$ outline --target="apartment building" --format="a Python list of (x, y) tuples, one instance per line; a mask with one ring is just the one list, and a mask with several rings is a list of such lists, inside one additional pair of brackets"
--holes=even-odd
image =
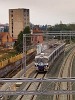
[(25, 9), (21, 8), (22, 9), (9, 9), (9, 31), (10, 35), (14, 38), (12, 39), (17, 39), (18, 37), (18, 33), (19, 35), (20, 31), (24, 31), (23, 30), (26, 26), (30, 26), (30, 22), (29, 9)]

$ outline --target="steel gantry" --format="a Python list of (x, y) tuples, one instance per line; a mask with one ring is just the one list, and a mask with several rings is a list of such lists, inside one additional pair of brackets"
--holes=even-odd
[(26, 34), (23, 34), (23, 60), (22, 60), (24, 72), (24, 78), (26, 74)]
[(7, 89), (8, 90), (4, 91), (0, 90), (0, 95), (38, 95), (43, 94), (48, 95), (61, 94), (75, 94), (75, 90), (70, 90), (64, 89), (66, 90), (61, 89), (55, 90), (56, 89), (52, 90), (54, 89), (50, 90), (48, 89), (51, 84), (55, 84), (55, 86), (57, 82), (69, 82), (67, 83), (71, 82), (74, 86), (75, 78), (75, 77), (71, 78), (43, 78), (45, 79), (37, 78), (39, 79), (33, 78), (26, 78), (28, 79), (24, 78), (0, 78), (0, 84), (1, 82), (4, 83), (2, 82), (8, 83), (12, 83), (13, 84), (15, 82), (29, 82), (34, 83), (35, 81), (35, 83), (39, 82), (43, 85), (40, 86), (44, 85), (41, 83), (43, 83), (47, 82), (48, 86), (43, 89), (44, 88), (37, 90), (25, 90), (17, 91), (19, 90), (15, 91)]

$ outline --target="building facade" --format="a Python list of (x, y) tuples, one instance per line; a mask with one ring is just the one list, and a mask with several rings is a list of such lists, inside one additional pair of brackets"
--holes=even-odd
[(0, 46), (5, 46), (6, 47), (13, 46), (13, 39), (8, 32), (0, 32)]
[(37, 45), (35, 44), (42, 43), (43, 43), (44, 39), (43, 41), (43, 34), (42, 30), (39, 30), (38, 28), (34, 28), (36, 29), (33, 29), (31, 41), (31, 43)]
[(17, 39), (18, 35), (22, 30), (23, 32), (23, 30), (26, 26), (30, 26), (30, 22), (29, 9), (9, 9), (9, 32), (11, 36), (15, 39)]
[(9, 30), (9, 24), (5, 23), (7, 24), (0, 24), (0, 32), (8, 32)]

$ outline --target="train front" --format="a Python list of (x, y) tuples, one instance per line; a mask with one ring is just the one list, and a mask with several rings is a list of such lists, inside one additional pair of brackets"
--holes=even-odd
[(42, 57), (36, 56), (35, 59), (35, 64), (36, 70), (40, 72), (47, 71), (48, 69), (48, 59), (44, 57)]

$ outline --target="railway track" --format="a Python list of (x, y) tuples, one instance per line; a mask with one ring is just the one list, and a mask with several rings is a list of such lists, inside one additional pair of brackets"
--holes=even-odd
[[(33, 62), (29, 64), (26, 69), (26, 77), (28, 78), (33, 71), (35, 70), (34, 63), (35, 62)], [(12, 71), (8, 74), (7, 74), (5, 78), (10, 78), (8, 77), (12, 78), (10, 77), (16, 77), (16, 75), (17, 75), (15, 70), (18, 70), (17, 73), (23, 70), (18, 69), (15, 69)], [(0, 88), (1, 86), (5, 83), (0, 83)], [(14, 75), (14, 73), (15, 73), (15, 74)]]
[[(26, 78), (30, 77), (31, 73), (33, 73), (34, 70), (35, 70), (35, 67), (33, 65), (34, 62), (33, 62), (27, 67), (27, 69), (26, 69)], [(5, 84), (4, 83), (2, 84), (1, 82), (1, 88), (2, 90), (8, 89), (9, 87), (8, 83)], [(14, 89), (17, 90), (16, 83), (13, 84), (12, 83), (10, 83), (10, 86), (11, 88), (10, 89), (12, 89), (12, 90)], [(13, 98), (13, 96), (7, 96), (5, 97), (3, 96), (4, 99), (3, 100), (11, 100), (12, 99), (12, 100), (16, 100), (11, 98)], [(18, 76), (19, 77), (19, 75), (21, 72), (18, 73), (18, 75), (13, 76), (15, 78)], [(35, 76), (36, 78), (37, 75), (34, 73)], [(23, 88), (26, 86), (23, 83), (24, 87)], [(12, 87), (14, 87), (13, 89)], [(6, 97), (7, 99), (5, 99)], [(21, 70), (22, 71), (22, 70)], [(23, 74), (22, 75), (23, 75)], [(21, 76), (21, 75), (20, 76)], [(3, 84), (4, 84), (4, 85)]]
[[(63, 63), (59, 73), (58, 78), (63, 77), (71, 77), (72, 64), (74, 56), (75, 56), (75, 49), (74, 47), (66, 57)], [(55, 89), (56, 90), (61, 90), (59, 89), (66, 90), (71, 90), (72, 89), (71, 84), (71, 83), (64, 82), (62, 83), (57, 83)], [(72, 95), (54, 95), (53, 100), (72, 100)]]
[[(6, 73), (8, 74), (4, 74), (1, 78), (11, 78), (15, 75), (22, 69), (23, 69), (23, 65), (22, 60), (19, 60), (20, 63), (16, 65), (17, 64), (11, 65), (11, 67), (15, 66), (15, 68), (8, 72)], [(33, 54), (27, 57), (27, 65), (29, 65), (31, 63), (33, 63), (31, 62), (35, 59), (34, 58), (35, 53), (33, 53)], [(16, 66), (17, 66), (17, 67), (16, 68)], [(28, 68), (27, 67), (27, 69), (28, 69)]]
[[(34, 99), (26, 99), (29, 100), (35, 100), (37, 96), (36, 95), (31, 97)], [(20, 100), (19, 98), (22, 96), (18, 96), (18, 98), (17, 96), (14, 100)], [(65, 47), (68, 48), (64, 51), (68, 51), (69, 50), (70, 52), (69, 48), (70, 50), (70, 46)], [(33, 72), (32, 71), (31, 69), (33, 68), (28, 69), (31, 70), (26, 73), (28, 74), (29, 72), (29, 74)], [(25, 96), (27, 95), (23, 96), (22, 97), (21, 100), (22, 100), (24, 99), (22, 98), (27, 97)], [(28, 77), (29, 75), (26, 76)], [(10, 99), (11, 100), (12, 100), (14, 99)], [(26, 96), (28, 97), (28, 95)], [(26, 100), (25, 98), (24, 100)], [(34, 87), (33, 86), (33, 88), (34, 88)], [(16, 99), (16, 98), (17, 98), (18, 99)]]
[[(31, 83), (27, 83), (24, 89), (23, 90), (29, 91), (30, 89), (30, 91), (34, 90), (34, 91), (39, 89), (41, 84), (40, 82), (35, 83), (37, 82), (32, 83), (31, 81)], [(18, 96), (15, 100), (33, 100), (35, 97), (35, 95), (22, 95)], [(42, 73), (36, 73), (33, 78), (44, 78), (46, 75), (46, 73), (42, 74), (44, 73), (40, 74)]]
[(73, 47), (73, 45), (75, 45), (75, 44), (70, 44), (69, 44), (65, 46), (65, 51), (69, 51), (67, 50)]
[[(16, 69), (16, 67), (5, 75), (0, 78), (11, 78), (15, 75), (22, 69), (23, 65), (22, 63), (16, 66), (18, 66)], [(66, 51), (72, 47), (73, 47), (73, 45), (69, 45), (71, 44), (67, 45), (65, 51)], [(28, 64), (32, 62), (30, 61), (28, 61)]]
[[(18, 98), (14, 100), (33, 100), (35, 98), (35, 96), (32, 96), (33, 97), (29, 96), (29, 98), (31, 97), (32, 99), (24, 99), (26, 97), (26, 95), (22, 97), (21, 99), (19, 99)], [(38, 89), (40, 87), (40, 85), (35, 88)], [(42, 78), (39, 76), (35, 78)], [(28, 89), (29, 89), (30, 87), (32, 87), (31, 85)], [(28, 98), (28, 95), (27, 95), (27, 98)], [(29, 72), (26, 72), (29, 73)], [(31, 70), (31, 69), (30, 69)], [(32, 71), (31, 72), (32, 72)], [(29, 76), (29, 75), (28, 76)], [(40, 83), (39, 83), (40, 84)], [(34, 88), (34, 87), (33, 87)], [(56, 99), (57, 100), (57, 99)], [(59, 100), (60, 100), (60, 99)]]
[[(5, 77), (6, 78), (11, 78), (15, 75), (22, 69), (23, 65), (22, 63), (17, 66), (19, 67), (14, 69), (8, 73), (6, 74), (8, 75), (4, 75), (3, 78)], [(70, 45), (66, 46), (65, 52), (66, 51), (74, 46), (69, 44)], [(32, 62), (30, 61), (28, 61), (28, 64)]]

